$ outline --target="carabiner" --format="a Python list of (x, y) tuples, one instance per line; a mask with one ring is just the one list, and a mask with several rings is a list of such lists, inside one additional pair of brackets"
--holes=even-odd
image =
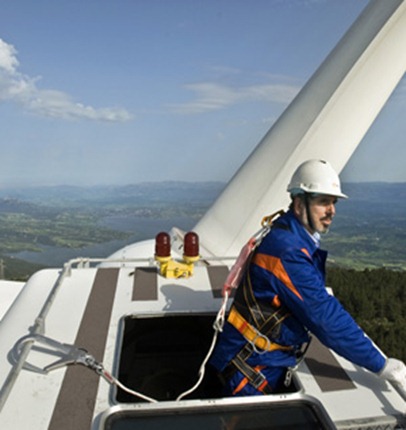
[(39, 344), (43, 345), (37, 349), (43, 353), (47, 353), (54, 356), (60, 356), (60, 359), (42, 368), (32, 364), (26, 361), (24, 365), (25, 368), (32, 371), (45, 374), (52, 370), (72, 364), (82, 364), (96, 371), (99, 365), (99, 364), (92, 355), (88, 354), (86, 350), (78, 348), (74, 345), (59, 342), (55, 340), (45, 336), (37, 334), (30, 334), (20, 339), (16, 344), (14, 348), (14, 353), (20, 354), (25, 344), (32, 342), (32, 348)]

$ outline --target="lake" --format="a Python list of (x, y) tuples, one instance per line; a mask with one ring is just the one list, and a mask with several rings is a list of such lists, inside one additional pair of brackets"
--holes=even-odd
[(69, 248), (41, 245), (42, 252), (26, 251), (11, 254), (9, 255), (26, 261), (51, 267), (59, 267), (69, 260), (79, 257), (100, 258), (105, 258), (112, 254), (119, 249), (136, 242), (153, 238), (161, 231), (168, 231), (173, 227), (177, 227), (185, 231), (192, 229), (196, 223), (195, 219), (184, 217), (179, 218), (155, 219), (144, 217), (122, 216), (113, 216), (103, 219), (98, 226), (129, 233), (134, 232), (126, 240), (115, 240), (80, 248)]

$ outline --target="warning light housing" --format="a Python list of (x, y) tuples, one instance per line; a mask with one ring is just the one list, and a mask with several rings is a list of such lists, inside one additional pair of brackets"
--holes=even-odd
[(156, 235), (155, 242), (155, 257), (158, 261), (162, 261), (169, 260), (171, 257), (171, 246), (170, 237), (168, 233), (164, 232), (161, 232)]
[(189, 232), (185, 235), (184, 240), (184, 253), (183, 257), (185, 261), (189, 262), (193, 261), (197, 261), (198, 258), (199, 260), (199, 239), (198, 235), (194, 232)]
[(159, 264), (159, 273), (166, 278), (188, 278), (193, 276), (194, 266), (196, 262), (200, 259), (199, 250), (199, 238), (197, 234), (193, 232), (187, 233), (184, 238), (183, 248), (184, 252), (183, 257), (183, 261), (175, 261), (171, 256), (171, 242), (170, 235), (165, 232), (159, 232), (155, 238), (155, 259)]

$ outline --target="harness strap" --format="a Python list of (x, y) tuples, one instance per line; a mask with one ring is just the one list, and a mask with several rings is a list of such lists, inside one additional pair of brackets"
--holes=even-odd
[(266, 302), (259, 303), (255, 297), (249, 273), (247, 273), (243, 285), (243, 293), (245, 301), (245, 307), (235, 300), (234, 304), (243, 316), (245, 314), (244, 310), (246, 309), (250, 314), (251, 318), (250, 320), (259, 331), (267, 336), (274, 338), (279, 337), (280, 325), (286, 317), (290, 315), (287, 309), (281, 305), (279, 298), (276, 295), (271, 303), (264, 303)]
[[(244, 298), (246, 305), (246, 307), (250, 314), (253, 320), (256, 327), (261, 327), (265, 321), (264, 314), (260, 306), (255, 297), (252, 286), (249, 271), (247, 271), (245, 278), (242, 285)], [(252, 259), (253, 254), (250, 258)]]
[(234, 392), (235, 394), (239, 391), (248, 383), (263, 394), (272, 394), (272, 388), (270, 387), (266, 378), (261, 371), (262, 366), (257, 366), (254, 368), (246, 362), (253, 352), (253, 348), (250, 344), (246, 344), (246, 345), (229, 364), (224, 371), (223, 374), (226, 378), (229, 378), (238, 370), (246, 377), (242, 380)]
[[(237, 310), (234, 305), (229, 312), (228, 322), (236, 328), (253, 347), (258, 352), (257, 348), (263, 352), (267, 351), (284, 350), (292, 350), (293, 346), (283, 346), (269, 340), (267, 336), (247, 322)], [(277, 325), (281, 323), (288, 315), (287, 312), (285, 315), (279, 316), (279, 310), (277, 310), (269, 319), (266, 324), (271, 327), (271, 330)]]
[[(247, 342), (243, 349), (232, 359), (223, 372), (223, 376), (228, 379), (238, 370), (246, 377), (244, 378), (236, 389), (235, 393), (241, 390), (248, 382), (256, 389), (264, 394), (271, 394), (272, 390), (266, 378), (261, 371), (262, 367), (258, 365), (254, 368), (247, 363), (247, 361), (254, 351), (261, 354), (261, 353), (279, 350), (292, 350), (293, 346), (283, 346), (269, 340), (269, 338), (246, 321), (234, 306), (230, 310), (228, 321), (234, 327), (243, 335)], [(282, 308), (275, 311), (261, 328), (261, 332), (265, 325), (271, 333), (289, 314)]]
[(259, 329), (259, 331), (272, 339), (279, 337), (281, 328), (281, 324), (290, 314), (285, 307), (281, 306), (275, 310), (265, 321), (263, 325)]
[[(250, 383), (249, 379), (246, 377), (244, 377), (240, 382), (236, 388), (234, 390), (232, 394), (235, 395), (239, 393), (240, 391), (244, 389), (246, 385)], [(271, 394), (271, 393), (267, 391), (271, 391), (271, 388), (269, 387), (265, 384), (263, 388), (262, 389), (263, 394)], [(252, 369), (256, 370), (254, 371), (260, 372), (266, 366), (261, 366), (259, 365)], [(264, 392), (265, 390), (266, 392), (266, 393)]]

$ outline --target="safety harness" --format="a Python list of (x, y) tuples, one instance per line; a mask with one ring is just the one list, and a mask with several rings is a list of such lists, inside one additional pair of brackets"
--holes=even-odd
[(234, 357), (226, 367), (223, 373), (224, 377), (229, 378), (238, 370), (245, 376), (246, 382), (251, 384), (254, 388), (263, 393), (268, 394), (273, 392), (259, 366), (253, 367), (246, 363), (254, 352), (260, 354), (277, 350), (282, 350), (291, 351), (293, 346), (282, 346), (272, 340), (278, 337), (282, 323), (290, 314), (288, 310), (280, 304), (277, 295), (271, 305), (265, 303), (257, 300), (254, 295), (248, 269), (246, 272), (243, 281), (238, 289), (227, 321), (244, 337), (247, 342), (240, 352)]
[(229, 379), (238, 369), (245, 377), (234, 392), (241, 390), (246, 383), (250, 383), (257, 390), (268, 395), (272, 390), (262, 372), (263, 366), (250, 366), (247, 362), (254, 352), (260, 354), (267, 352), (278, 350), (292, 351), (293, 347), (280, 345), (272, 340), (279, 336), (281, 324), (291, 313), (281, 304), (279, 299), (276, 295), (271, 304), (257, 299), (254, 294), (248, 268), (255, 250), (271, 229), (280, 226), (273, 221), (284, 212), (280, 211), (266, 218), (262, 222), (263, 229), (247, 243), (240, 254), (241, 260), (239, 264), (239, 281), (237, 286), (235, 281), (236, 295), (227, 320), (244, 338), (247, 342), (237, 355), (231, 360), (222, 373), (223, 378)]

